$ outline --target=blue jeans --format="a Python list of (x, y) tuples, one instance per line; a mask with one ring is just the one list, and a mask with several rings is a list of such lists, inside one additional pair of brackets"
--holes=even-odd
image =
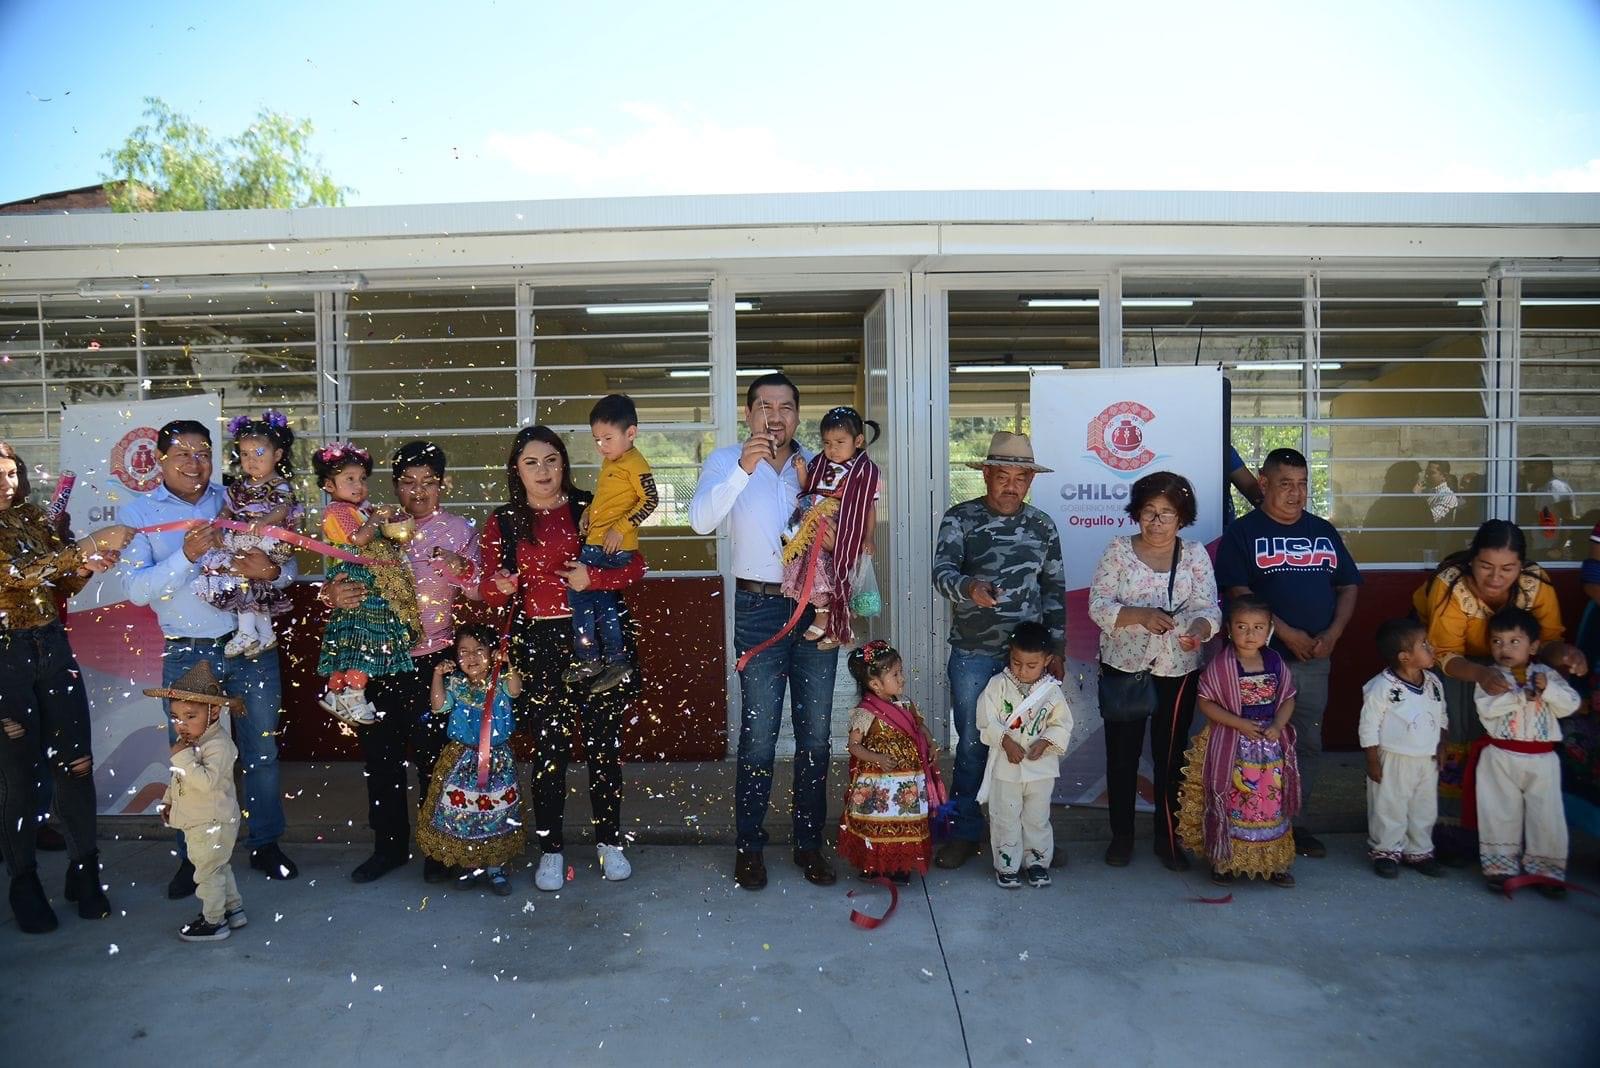
[[(608, 662), (622, 662), (627, 660), (619, 615), (620, 592), (591, 590), (569, 591), (568, 599), (572, 612), (575, 658), (580, 661), (590, 662), (604, 657)], [(605, 570), (622, 568), (630, 563), (634, 554), (627, 550), (607, 554), (601, 546), (584, 545), (577, 559), (589, 568)]]
[[(799, 639), (814, 613), (808, 608), (795, 628), (782, 639), (752, 659), (740, 674), (741, 716), (736, 775), (737, 850), (760, 853), (769, 839), (764, 824), (771, 793), (775, 750), (786, 684), (790, 691), (796, 747), (793, 788), (794, 849), (813, 850), (821, 847), (826, 815), (833, 689), (838, 660), (838, 649), (819, 651), (815, 642)], [(793, 599), (739, 590), (735, 592), (735, 648), (740, 655), (777, 633), (795, 609)]]
[[(226, 694), (243, 699), (244, 713), (233, 715), (234, 737), (243, 773), (244, 797), (242, 812), (249, 825), (248, 847), (253, 850), (277, 841), (284, 831), (285, 819), (282, 806), (276, 738), (282, 706), (277, 650), (271, 650), (253, 658), (225, 658), (222, 651), (227, 639), (168, 641), (164, 649), (163, 686), (169, 686), (199, 661), (209, 661)], [(178, 837), (180, 856), (187, 857), (181, 831)], [(177, 738), (168, 719), (169, 744)], [(162, 706), (171, 713), (167, 701)]]
[(976, 799), (988, 758), (988, 747), (979, 741), (976, 719), (976, 704), (987, 682), (1007, 666), (1006, 657), (952, 648), (947, 661), (953, 711), (958, 738), (954, 762), (950, 795), (955, 807), (952, 833), (955, 838), (976, 842), (983, 836), (984, 818)]

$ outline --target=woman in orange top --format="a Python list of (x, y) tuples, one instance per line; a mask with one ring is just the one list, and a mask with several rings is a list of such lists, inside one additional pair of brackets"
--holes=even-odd
[(1565, 639), (1555, 590), (1543, 568), (1527, 560), (1525, 535), (1515, 523), (1497, 519), (1481, 523), (1468, 548), (1445, 559), (1412, 599), (1418, 615), (1425, 625), (1444, 679), (1449, 718), (1449, 741), (1440, 768), (1439, 849), (1445, 860), (1477, 851), (1472, 835), (1462, 831), (1460, 797), (1461, 777), (1470, 743), (1483, 732), (1475, 711), (1474, 692), (1479, 684), (1490, 694), (1504, 693), (1511, 685), (1489, 664), (1488, 619), (1503, 607), (1514, 606), (1529, 610), (1540, 623), (1540, 661), (1575, 676), (1587, 673), (1586, 657)]

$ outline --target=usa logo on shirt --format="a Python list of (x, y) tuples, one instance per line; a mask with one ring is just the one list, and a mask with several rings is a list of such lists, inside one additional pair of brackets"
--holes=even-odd
[(1260, 537), (1255, 539), (1255, 562), (1258, 569), (1267, 570), (1283, 567), (1311, 569), (1324, 568), (1337, 568), (1338, 556), (1330, 539), (1323, 537), (1313, 539), (1301, 537)]

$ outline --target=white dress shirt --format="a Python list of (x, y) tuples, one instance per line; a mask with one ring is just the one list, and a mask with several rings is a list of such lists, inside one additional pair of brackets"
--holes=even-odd
[[(202, 571), (199, 564), (188, 560), (182, 550), (186, 530), (136, 535), (120, 556), (127, 600), (136, 605), (150, 607), (157, 617), (164, 635), (169, 638), (218, 639), (233, 633), (238, 626), (237, 613), (221, 611), (203, 600), (194, 590), (194, 581)], [(136, 529), (182, 520), (212, 521), (222, 512), (226, 497), (223, 487), (213, 482), (194, 504), (186, 503), (161, 484), (150, 494), (133, 497), (120, 507), (119, 520)], [(282, 588), (297, 578), (297, 568), (292, 558), (282, 565), (279, 577), (270, 584)]]
[[(743, 443), (718, 448), (706, 460), (689, 509), (690, 526), (701, 535), (711, 534), (724, 519), (728, 519), (732, 548), (733, 577), (776, 584), (782, 581), (781, 534), (795, 507), (801, 488), (791, 458), (780, 471), (764, 459), (749, 475), (738, 465)], [(795, 448), (809, 462), (811, 457), (796, 444)]]

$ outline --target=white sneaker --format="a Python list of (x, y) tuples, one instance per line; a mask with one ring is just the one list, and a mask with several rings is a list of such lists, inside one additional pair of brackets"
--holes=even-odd
[(353, 689), (348, 689), (341, 695), (345, 717), (350, 722), (357, 725), (369, 725), (377, 721), (376, 708), (366, 699), (364, 689)]
[(603, 878), (607, 881), (623, 881), (631, 876), (631, 865), (625, 856), (622, 847), (613, 845), (598, 845), (597, 854), (602, 871)]
[(539, 890), (548, 892), (560, 890), (564, 882), (564, 858), (562, 853), (545, 853), (541, 855), (535, 876), (535, 885)]
[(318, 700), (318, 706), (338, 718), (343, 719), (342, 702), (342, 695), (326, 689)]
[(254, 638), (247, 635), (242, 631), (237, 631), (224, 646), (224, 655), (228, 658), (236, 658), (244, 655), (251, 645), (255, 644)]

